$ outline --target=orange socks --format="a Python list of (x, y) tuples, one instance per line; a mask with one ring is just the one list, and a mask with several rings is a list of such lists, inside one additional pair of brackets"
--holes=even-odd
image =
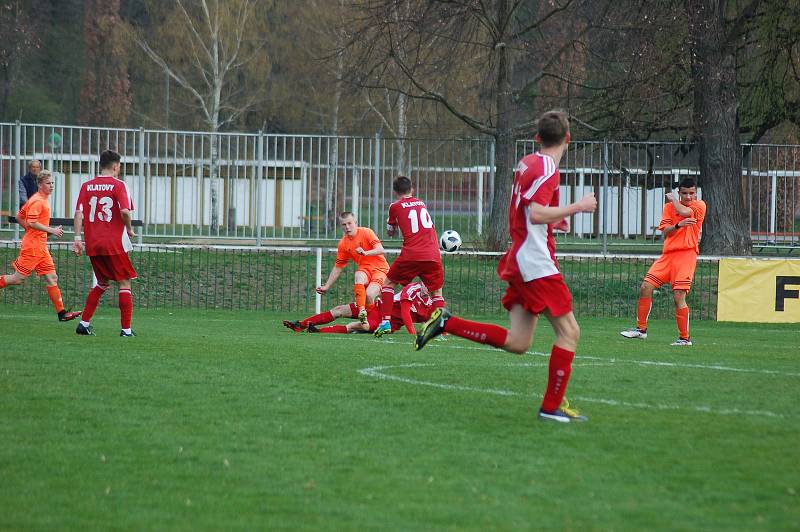
[(48, 286), (46, 287), (48, 295), (55, 308), (56, 313), (59, 313), (64, 310), (64, 307), (60, 290), (58, 286)]
[(646, 298), (640, 297), (638, 301), (637, 310), (637, 328), (643, 331), (647, 329), (647, 324), (652, 305), (652, 298)]
[(690, 311), (688, 306), (686, 307), (677, 309), (675, 315), (680, 338), (685, 339), (689, 339), (689, 319)]
[(359, 309), (365, 308), (366, 304), (366, 286), (362, 284), (354, 284), (354, 291), (356, 304)]

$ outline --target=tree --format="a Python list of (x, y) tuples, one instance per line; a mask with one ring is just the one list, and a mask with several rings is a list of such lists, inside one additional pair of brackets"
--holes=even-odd
[(124, 38), (125, 33), (124, 24), (119, 14), (120, 0), (90, 0), (86, 3), (83, 32), (85, 44), (86, 64), (83, 74), (83, 83), (81, 91), (79, 120), (81, 124), (120, 127), (127, 126), (132, 104), (127, 54)]
[[(365, 4), (353, 22), (353, 34), (347, 46), (353, 82), (366, 89), (387, 89), (414, 99), (435, 102), (476, 131), (493, 137), (495, 141), (495, 192), (492, 203), (487, 245), (491, 249), (505, 249), (508, 237), (507, 210), (515, 161), (515, 139), (520, 132), (531, 130), (532, 123), (524, 118), (519, 100), (523, 92), (547, 76), (582, 30), (578, 0), (565, 0), (532, 4), (521, 0), (379, 0)], [(560, 19), (580, 29), (567, 40), (553, 39), (553, 28)]]
[(4, 35), (0, 44), (0, 117), (6, 117), (9, 98), (11, 93), (13, 80), (17, 77), (22, 62), (28, 52), (40, 46), (40, 41), (35, 33), (32, 21), (21, 0), (11, 0), (0, 5), (0, 34)]
[(211, 181), (211, 228), (214, 232), (219, 227), (217, 177), (218, 139), (217, 133), (257, 103), (262, 96), (265, 79), (255, 79), (247, 74), (249, 69), (264, 73), (263, 64), (267, 58), (261, 33), (264, 17), (259, 16), (265, 7), (264, 0), (204, 0), (188, 3), (184, 0), (177, 0), (175, 9), (167, 13), (161, 26), (154, 28), (150, 37), (141, 27), (136, 39), (137, 44), (190, 98), (200, 111), (205, 124), (211, 132), (209, 174)]

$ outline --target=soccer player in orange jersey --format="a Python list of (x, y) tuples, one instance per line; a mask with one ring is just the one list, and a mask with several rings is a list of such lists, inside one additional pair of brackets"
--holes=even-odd
[(647, 323), (652, 304), (652, 295), (654, 290), (667, 283), (671, 283), (676, 310), (675, 314), (679, 336), (671, 345), (676, 346), (691, 346), (692, 342), (689, 333), (689, 308), (686, 302), (686, 296), (691, 287), (699, 251), (699, 239), (706, 211), (706, 202), (697, 199), (697, 189), (694, 179), (687, 177), (680, 182), (677, 194), (671, 192), (666, 194), (667, 203), (664, 207), (661, 221), (658, 228), (664, 235), (663, 253), (650, 268), (641, 284), (637, 309), (637, 327), (620, 332), (627, 338), (638, 338), (643, 339), (647, 337)]
[(385, 251), (380, 240), (370, 228), (359, 227), (353, 212), (345, 211), (340, 214), (339, 218), (344, 234), (338, 245), (336, 262), (328, 277), (327, 281), (315, 290), (320, 294), (325, 294), (335, 282), (343, 270), (351, 260), (356, 264), (356, 270), (354, 278), (354, 293), (356, 305), (358, 309), (358, 319), (365, 324), (367, 320), (367, 307), (371, 307), (380, 292), (389, 270), (389, 266), (384, 255)]
[(38, 192), (32, 195), (19, 211), (17, 215), (18, 223), (24, 227), (26, 231), (21, 244), (20, 254), (13, 264), (15, 272), (9, 275), (0, 276), (0, 289), (13, 285), (19, 285), (35, 271), (40, 276), (44, 277), (48, 294), (58, 316), (59, 321), (69, 321), (74, 319), (82, 313), (65, 310), (60, 290), (57, 283), (58, 278), (53, 260), (46, 245), (48, 234), (60, 237), (64, 234), (61, 226), (55, 227), (49, 227), (50, 217), (49, 197), (54, 189), (54, 181), (50, 172), (46, 170), (41, 170), (38, 175)]

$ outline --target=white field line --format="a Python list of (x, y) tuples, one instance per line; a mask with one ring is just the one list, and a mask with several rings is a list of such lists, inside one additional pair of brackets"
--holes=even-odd
[[(667, 367), (710, 370), (715, 371), (762, 374), (791, 377), (800, 377), (800, 373), (775, 370), (733, 367), (720, 364), (698, 364), (645, 360), (627, 360), (610, 357), (602, 357), (586, 355), (576, 355), (575, 360), (590, 360), (612, 364), (621, 363), (660, 367)], [(490, 352), (499, 354), (504, 353), (502, 350), (489, 347), (462, 345), (447, 345), (446, 341), (429, 343), (426, 347), (426, 352), (431, 349), (448, 349)], [(511, 355), (515, 356), (523, 356), (528, 355), (549, 358), (550, 354), (536, 351), (529, 351), (523, 355)], [(398, 342), (385, 337), (380, 340), (386, 343), (401, 344), (407, 342)], [(338, 340), (348, 339), (351, 335), (329, 335)], [(688, 350), (682, 347), (677, 349)], [(412, 345), (409, 340), (409, 347)]]
[[(381, 380), (395, 381), (415, 385), (422, 385), (452, 391), (459, 391), (483, 393), (504, 396), (513, 396), (542, 398), (542, 394), (529, 394), (503, 389), (482, 388), (460, 385), (447, 384), (428, 381), (388, 374), (386, 370), (405, 368), (436, 367), (436, 364), (411, 363), (396, 365), (376, 366), (357, 370), (360, 374)], [(666, 411), (684, 411), (724, 415), (744, 415), (760, 417), (783, 418), (782, 414), (763, 410), (753, 411), (733, 408), (721, 409), (715, 409), (708, 406), (676, 405), (661, 404), (633, 403), (610, 399), (596, 398), (581, 396), (569, 396), (573, 400), (583, 402), (642, 409), (652, 409)]]

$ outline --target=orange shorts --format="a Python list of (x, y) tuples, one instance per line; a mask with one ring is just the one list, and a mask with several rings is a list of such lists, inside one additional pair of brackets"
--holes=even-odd
[(650, 268), (645, 276), (644, 280), (658, 288), (667, 283), (670, 284), (673, 290), (690, 290), (696, 266), (697, 258), (697, 253), (692, 249), (676, 251), (661, 255)]
[(25, 276), (28, 276), (35, 271), (40, 276), (56, 272), (54, 262), (49, 252), (45, 247), (43, 255), (41, 250), (35, 254), (28, 250), (22, 249), (18, 258), (13, 262), (13, 266), (16, 271)]
[(367, 276), (367, 285), (374, 283), (380, 285), (378, 286), (383, 286), (386, 280), (388, 272), (381, 269), (376, 269), (358, 268), (357, 272), (360, 271)]

